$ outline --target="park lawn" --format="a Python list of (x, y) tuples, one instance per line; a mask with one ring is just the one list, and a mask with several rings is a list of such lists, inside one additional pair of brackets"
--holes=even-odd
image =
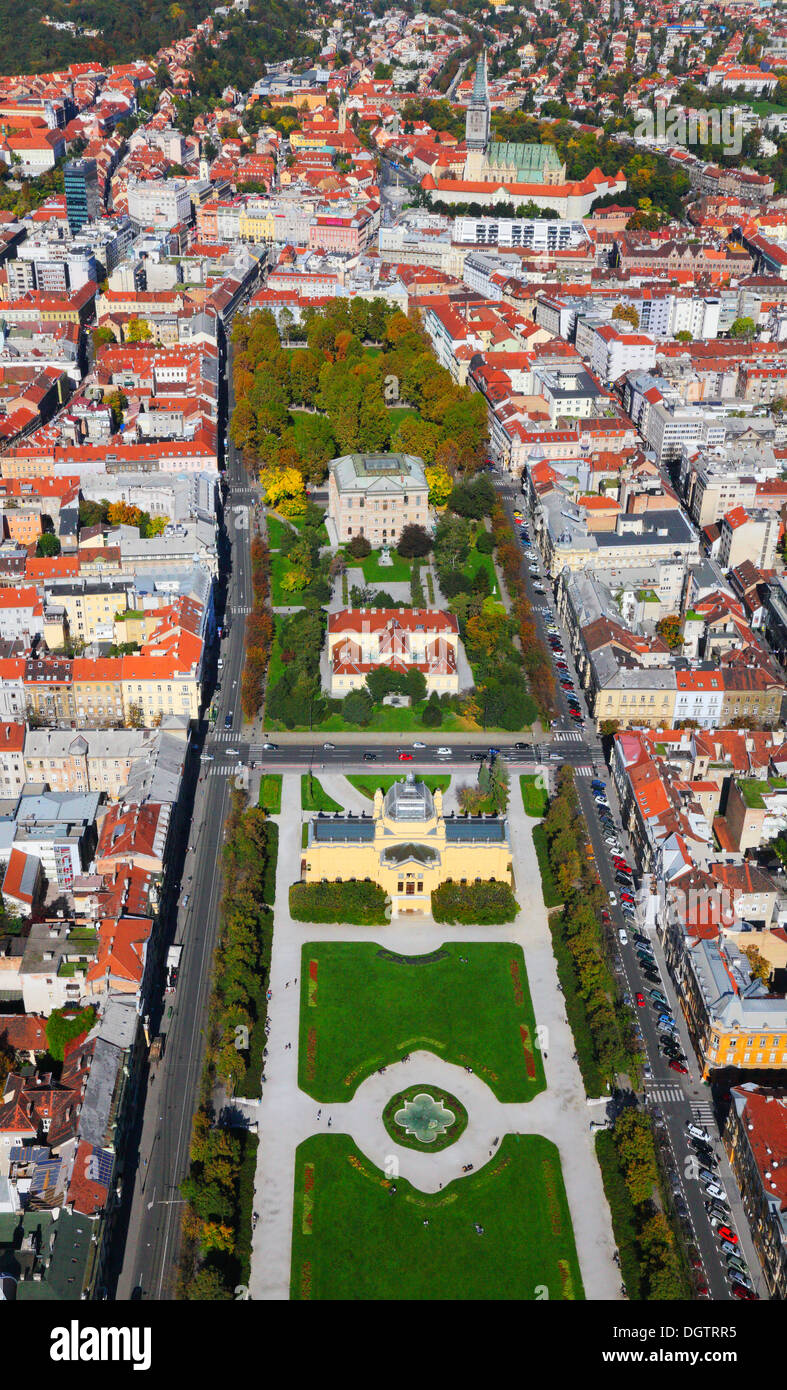
[(290, 1299), (294, 1300), (405, 1301), (582, 1300), (584, 1293), (557, 1147), (540, 1135), (505, 1135), (494, 1158), (478, 1172), (454, 1181), (435, 1194), (422, 1193), (401, 1176), (393, 1182), (370, 1162), (348, 1136), (319, 1134), (309, 1138), (296, 1150)]
[(301, 795), (302, 809), (311, 812), (339, 812), (344, 810), (343, 806), (338, 803), (326, 793), (319, 780), (310, 774), (301, 774)]
[(359, 568), (363, 570), (365, 584), (376, 583), (382, 585), (396, 583), (410, 583), (412, 566), (411, 560), (400, 557), (393, 546), (389, 552), (392, 563), (388, 566), (380, 566), (379, 562), (380, 550), (374, 550), (367, 556), (361, 559), (354, 558), (345, 547), (345, 559), (348, 568)]
[(269, 515), (266, 517), (269, 547), (272, 553), (280, 549), (282, 539), (285, 534), (293, 529), (277, 517)]
[(267, 774), (262, 777), (261, 781), (258, 805), (269, 814), (279, 814), (281, 809), (282, 774)]
[(270, 580), (271, 586), (271, 604), (273, 608), (286, 607), (302, 607), (304, 595), (308, 592), (308, 587), (297, 591), (288, 591), (282, 587), (282, 580), (291, 567), (289, 558), (271, 550), (270, 564), (271, 568)]
[[(421, 716), (427, 702), (422, 702), (413, 707), (376, 706), (369, 724), (362, 727), (345, 720), (341, 713), (331, 714), (314, 726), (324, 733), (341, 732), (399, 732), (404, 733), (423, 732), (424, 727)], [(445, 709), (439, 733), (477, 731), (481, 728), (477, 722), (450, 709)], [(274, 662), (277, 644), (274, 642), (268, 676), (268, 684), (271, 688), (278, 676), (274, 676), (274, 669), (281, 673), (282, 667), (279, 655), (275, 669)], [(265, 726), (272, 731), (285, 728), (281, 721), (268, 719)], [(307, 731), (310, 725), (305, 724), (293, 726), (296, 731)], [(391, 756), (396, 757), (393, 749)], [(490, 732), (493, 726), (488, 725)]]
[[(395, 781), (402, 780), (398, 775), (348, 775), (347, 780), (365, 796), (372, 800), (378, 787), (385, 793)], [(429, 775), (420, 776), (418, 780), (424, 782), (432, 792), (438, 790), (445, 792), (451, 781), (451, 775)]]
[(389, 420), (390, 418), (392, 434), (405, 418), (419, 419), (418, 412), (409, 407), (396, 406), (388, 408)]
[(525, 813), (535, 818), (541, 819), (545, 816), (548, 804), (548, 793), (541, 783), (543, 779), (541, 774), (520, 775), (520, 785)]
[(494, 565), (492, 555), (481, 553), (474, 546), (462, 567), (463, 573), (472, 580), (481, 568), (486, 569), (489, 577), (490, 585), (490, 594), (500, 598), (500, 588)]
[(301, 1035), (299, 1049), (299, 1086), (321, 1103), (349, 1100), (363, 1078), (410, 1052), (427, 1050), (461, 1066), (470, 1066), (502, 1102), (528, 1101), (545, 1086), (543, 1064), (535, 1042), (535, 1023), (522, 948), (499, 942), (447, 943), (428, 956), (402, 957), (368, 941), (306, 943), (303, 947), (301, 977)]

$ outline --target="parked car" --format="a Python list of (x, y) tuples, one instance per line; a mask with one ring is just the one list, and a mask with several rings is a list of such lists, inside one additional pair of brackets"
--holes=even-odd
[(681, 1074), (688, 1075), (688, 1067), (681, 1061), (675, 1058), (670, 1059), (668, 1064), (669, 1068)]
[(694, 1122), (686, 1121), (686, 1128), (691, 1136), (710, 1142), (711, 1137), (707, 1130)]
[(752, 1290), (739, 1283), (734, 1283), (731, 1289), (732, 1296), (741, 1300), (748, 1300), (752, 1301), (758, 1299), (758, 1295)]
[(728, 1226), (720, 1226), (718, 1229), (717, 1234), (721, 1237), (729, 1241), (734, 1245), (737, 1245), (739, 1239), (736, 1233)]
[(706, 1184), (706, 1194), (711, 1197), (723, 1200), (725, 1196), (724, 1190), (719, 1183)]
[(618, 932), (619, 941), (621, 945), (628, 945), (628, 937), (626, 932), (622, 927)]

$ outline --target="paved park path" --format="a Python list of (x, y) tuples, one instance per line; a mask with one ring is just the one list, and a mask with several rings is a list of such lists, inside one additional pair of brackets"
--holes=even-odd
[[(313, 1133), (327, 1131), (330, 1116), (332, 1134), (346, 1133), (380, 1168), (391, 1153), (399, 1158), (401, 1175), (426, 1192), (460, 1176), (463, 1163), (472, 1162), (476, 1171), (488, 1160), (493, 1138), (509, 1132), (538, 1133), (554, 1142), (559, 1151), (586, 1298), (597, 1300), (620, 1299), (620, 1274), (612, 1259), (615, 1248), (609, 1213), (589, 1125), (600, 1111), (587, 1105), (579, 1070), (572, 1058), (574, 1045), (558, 983), (531, 829), (534, 823), (523, 811), (518, 779), (512, 779), (509, 818), (518, 897), (522, 908), (515, 923), (486, 929), (437, 925), (429, 918), (400, 918), (379, 929), (297, 923), (289, 915), (289, 886), (300, 877), (301, 847), (300, 777), (284, 773), (276, 886), (269, 1011), (271, 1025), (262, 1096), (258, 1109), (260, 1143), (253, 1209), (260, 1214), (252, 1242), (250, 1296), (258, 1301), (289, 1299), (295, 1156), (296, 1147)], [(428, 953), (447, 941), (511, 941), (523, 949), (537, 1023), (545, 1031), (542, 1049), (548, 1089), (526, 1104), (502, 1105), (479, 1078), (429, 1053), (416, 1053), (409, 1064), (399, 1062), (365, 1080), (348, 1103), (320, 1105), (297, 1086), (301, 955), (303, 944), (314, 940), (372, 941), (400, 954)], [(456, 1144), (436, 1154), (422, 1154), (395, 1144), (382, 1126), (381, 1112), (390, 1095), (417, 1080), (443, 1085), (467, 1106), (469, 1126)], [(350, 810), (346, 778), (322, 777), (324, 789)]]

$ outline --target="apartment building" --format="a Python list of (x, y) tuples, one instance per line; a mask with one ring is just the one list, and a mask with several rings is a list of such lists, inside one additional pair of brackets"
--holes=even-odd
[(787, 1064), (787, 1004), (783, 997), (769, 995), (766, 986), (753, 977), (748, 961), (729, 940), (686, 937), (684, 948), (676, 960), (680, 999), (701, 1068), (703, 1080), (708, 1080), (715, 1072), (731, 1068), (741, 1071), (783, 1070)]
[(737, 506), (725, 514), (720, 523), (719, 563), (725, 571), (734, 568), (748, 561), (761, 571), (772, 569), (775, 564), (781, 521), (777, 513), (766, 510)]
[(114, 622), (117, 615), (123, 613), (132, 606), (134, 587), (132, 579), (93, 581), (85, 579), (72, 583), (57, 583), (47, 587), (47, 603), (64, 609), (70, 638), (84, 644), (95, 641), (110, 642), (114, 641)]
[(731, 1088), (731, 1104), (723, 1134), (723, 1139), (735, 1179), (739, 1187), (751, 1234), (771, 1299), (783, 1301), (787, 1298), (787, 1147), (787, 1089), (759, 1086), (749, 1081)]

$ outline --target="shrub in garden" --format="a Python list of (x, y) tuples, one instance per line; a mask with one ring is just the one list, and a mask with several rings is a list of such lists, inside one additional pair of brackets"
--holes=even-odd
[(367, 557), (371, 552), (372, 547), (367, 537), (357, 535), (352, 537), (347, 546), (347, 550), (354, 558), (359, 559)]
[(448, 880), (432, 892), (432, 914), (436, 922), (451, 924), (481, 925), (500, 924), (513, 921), (520, 908), (509, 885), (501, 881), (485, 880), (475, 883), (462, 884), (453, 880)]
[(353, 925), (381, 925), (387, 921), (386, 908), (387, 897), (382, 888), (372, 882), (352, 880), (314, 883), (296, 882), (290, 888), (290, 913), (295, 920), (309, 922), (343, 923)]

